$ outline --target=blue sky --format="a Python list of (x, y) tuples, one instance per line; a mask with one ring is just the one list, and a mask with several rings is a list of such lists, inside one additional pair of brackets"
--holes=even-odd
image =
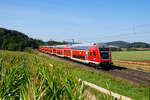
[(76, 42), (105, 42), (119, 40), (129, 41), (130, 42), (141, 41), (150, 43), (150, 12), (149, 14), (150, 8), (150, 0), (1, 0), (0, 5), (0, 27), (17, 30), (25, 33), (31, 37), (44, 40), (44, 41), (53, 40), (61, 41), (65, 40), (67, 41), (71, 41), (71, 39), (75, 39)]

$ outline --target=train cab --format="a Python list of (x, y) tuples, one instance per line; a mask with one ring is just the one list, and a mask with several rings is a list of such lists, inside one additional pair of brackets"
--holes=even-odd
[(111, 51), (108, 45), (107, 45), (103, 43), (97, 43), (96, 46), (97, 46), (100, 57), (100, 64), (105, 66), (106, 65), (111, 65), (112, 63), (111, 55)]
[(111, 53), (110, 49), (106, 44), (102, 43), (89, 43), (87, 44), (77, 44), (72, 46), (72, 59), (75, 60), (86, 63), (90, 64), (99, 65), (110, 65), (112, 64), (111, 57)]

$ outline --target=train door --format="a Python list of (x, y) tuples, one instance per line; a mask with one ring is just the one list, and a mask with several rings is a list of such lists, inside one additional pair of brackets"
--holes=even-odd
[(67, 56), (67, 49), (64, 49), (64, 56)]
[(86, 60), (88, 60), (88, 51), (86, 51)]
[(97, 59), (96, 55), (96, 51), (94, 49), (92, 55), (93, 53), (93, 61), (96, 61)]
[(69, 58), (70, 54), (70, 49), (67, 49), (67, 55)]
[(91, 61), (92, 61), (92, 50), (89, 50), (88, 53), (88, 60)]
[(73, 52), (71, 48), (70, 52), (71, 50), (71, 59), (73, 56), (72, 52)]

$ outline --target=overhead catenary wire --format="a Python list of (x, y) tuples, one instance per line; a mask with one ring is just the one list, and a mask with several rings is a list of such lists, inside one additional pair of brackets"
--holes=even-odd
[[(132, 38), (136, 36), (137, 38), (141, 38), (142, 37), (140, 36), (145, 37), (141, 35), (143, 34), (147, 36), (150, 35), (150, 31), (140, 31), (136, 28), (150, 27), (150, 24), (143, 24), (139, 25), (134, 25), (131, 27), (123, 29), (117, 29), (119, 30), (114, 32), (108, 33), (98, 33), (101, 34), (105, 34), (100, 36), (101, 37), (97, 37), (94, 39), (99, 39), (97, 38), (104, 39), (112, 39), (112, 37), (116, 40), (120, 39), (118, 40), (124, 40), (129, 39), (127, 40), (132, 40)], [(76, 42), (74, 41), (75, 39), (78, 40), (75, 36), (74, 39), (64, 39), (64, 41), (71, 41)], [(111, 34), (114, 33), (116, 34)], [(144, 42), (144, 39), (143, 40)]]

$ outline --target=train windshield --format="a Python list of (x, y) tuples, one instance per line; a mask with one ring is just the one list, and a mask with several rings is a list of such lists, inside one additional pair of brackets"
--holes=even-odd
[(109, 48), (99, 48), (100, 53), (101, 57), (101, 59), (106, 60), (110, 59), (109, 58)]
[(100, 51), (109, 51), (109, 48), (99, 48)]

